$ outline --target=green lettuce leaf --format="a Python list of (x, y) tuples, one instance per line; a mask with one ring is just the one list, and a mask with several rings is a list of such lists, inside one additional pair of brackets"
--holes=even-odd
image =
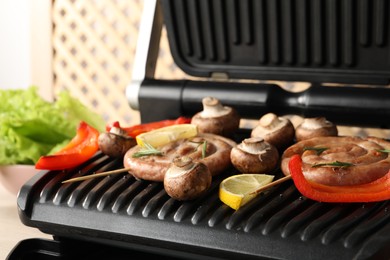
[(80, 121), (86, 122), (101, 132), (104, 131), (105, 123), (102, 117), (89, 109), (78, 100), (72, 97), (69, 93), (64, 91), (59, 94), (55, 102), (47, 102), (38, 95), (37, 87), (33, 86), (27, 89), (7, 90), (0, 90), (0, 165), (19, 164), (35, 164), (40, 156), (53, 153), (69, 142), (75, 135)]

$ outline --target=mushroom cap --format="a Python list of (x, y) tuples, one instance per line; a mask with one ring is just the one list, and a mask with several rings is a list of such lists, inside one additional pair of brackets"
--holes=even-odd
[(186, 157), (184, 158), (175, 158), (171, 166), (167, 171), (164, 177), (164, 188), (168, 195), (173, 198), (180, 201), (189, 200), (195, 199), (203, 194), (210, 188), (212, 180), (212, 175), (208, 168), (205, 164), (199, 162), (197, 163), (193, 163), (191, 158)]
[(199, 133), (210, 133), (219, 135), (227, 137), (231, 137), (239, 128), (240, 117), (236, 111), (232, 109), (230, 113), (219, 117), (209, 118), (205, 118), (197, 114), (193, 116), (191, 123), (197, 125)]
[(192, 118), (191, 123), (197, 125), (199, 133), (210, 133), (230, 137), (238, 130), (240, 122), (240, 116), (238, 112), (232, 107), (227, 106), (223, 106), (218, 99), (211, 97), (206, 97), (202, 99), (203, 106), (203, 110), (195, 114)]
[(267, 142), (273, 145), (280, 151), (282, 150), (292, 143), (295, 135), (295, 129), (293, 125), (289, 119), (284, 117), (279, 117), (273, 113), (269, 113), (262, 116), (259, 121), (258, 125), (252, 129), (251, 133), (251, 137), (261, 137)]
[(279, 160), (279, 153), (275, 146), (265, 141), (260, 137), (252, 137), (245, 140), (232, 149), (230, 156), (233, 166), (238, 170), (243, 173), (263, 173), (271, 171), (275, 169)]
[(315, 137), (326, 136), (337, 136), (338, 134), (338, 130), (336, 125), (322, 117), (317, 117), (313, 118), (305, 118), (300, 125), (298, 125), (295, 131), (295, 137), (297, 142)]
[(103, 153), (111, 157), (123, 157), (128, 150), (132, 147), (136, 145), (136, 140), (126, 134), (113, 130), (112, 131), (114, 132), (110, 132), (100, 133), (98, 139), (98, 144), (99, 148), (102, 152)]

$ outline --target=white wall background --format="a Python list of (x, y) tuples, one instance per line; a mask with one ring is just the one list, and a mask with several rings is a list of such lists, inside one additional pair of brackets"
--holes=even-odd
[(31, 82), (30, 68), (29, 64), (31, 59), (30, 54), (31, 49), (29, 36), (30, 32), (29, 15), (28, 4), (29, 0), (18, 0), (14, 1), (10, 0), (3, 0), (0, 4), (0, 74), (0, 88), (26, 88)]
[(51, 46), (51, 18), (50, 14), (51, 0), (0, 0), (0, 89), (5, 89), (26, 88), (32, 85), (38, 86), (43, 96), (50, 98), (52, 81), (51, 58), (52, 53)]

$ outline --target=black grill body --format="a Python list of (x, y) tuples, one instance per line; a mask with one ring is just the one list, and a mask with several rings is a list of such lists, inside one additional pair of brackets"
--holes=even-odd
[(98, 154), (90, 161), (76, 169), (64, 172), (42, 172), (23, 187), (18, 198), (19, 213), (23, 223), (54, 235), (59, 239), (80, 241), (108, 245), (118, 248), (157, 254), (184, 259), (240, 259), (384, 259), (390, 255), (389, 246), (390, 218), (388, 201), (377, 203), (332, 204), (315, 202), (301, 196), (292, 183), (288, 182), (269, 190), (236, 212), (218, 200), (218, 186), (220, 181), (231, 173), (227, 172), (213, 180), (212, 186), (208, 193), (194, 201), (178, 202), (168, 196), (161, 183), (136, 180), (127, 174), (103, 177), (75, 183), (61, 184), (61, 182), (72, 177), (115, 169), (122, 166), (120, 162), (113, 160), (102, 154)]

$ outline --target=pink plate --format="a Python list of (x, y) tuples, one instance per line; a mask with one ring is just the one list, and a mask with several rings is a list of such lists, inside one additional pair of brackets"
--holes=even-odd
[(23, 185), (26, 182), (36, 174), (39, 170), (35, 169), (34, 165), (3, 165), (1, 166), (0, 167), (0, 183), (11, 193), (15, 195), (17, 195), (20, 189)]

